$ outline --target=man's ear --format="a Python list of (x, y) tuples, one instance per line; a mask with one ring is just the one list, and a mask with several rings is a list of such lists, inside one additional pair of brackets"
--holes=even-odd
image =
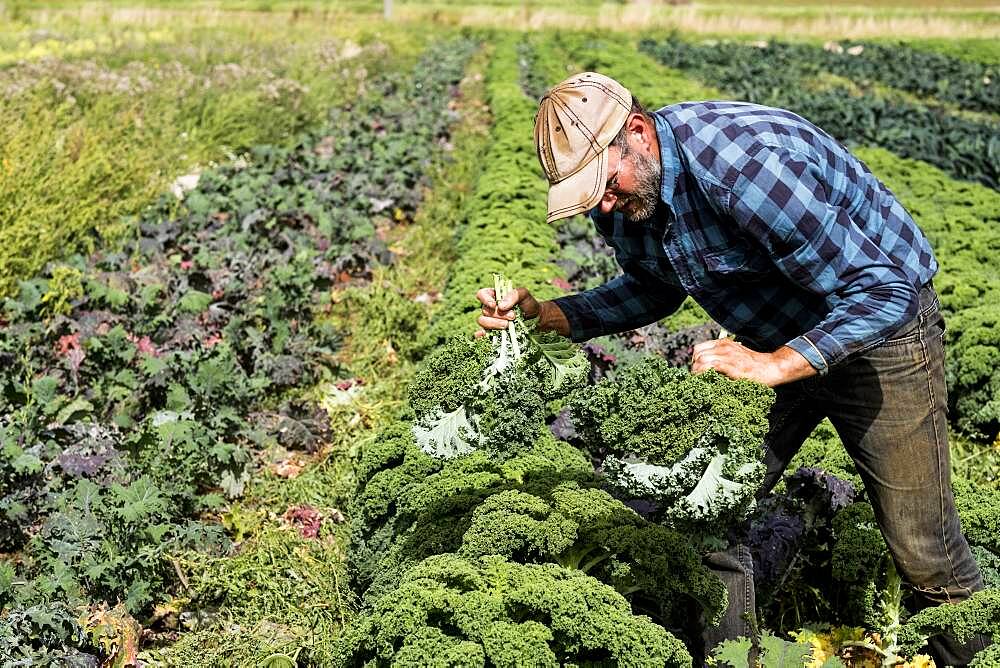
[(651, 122), (643, 114), (637, 113), (632, 113), (626, 122), (629, 134), (632, 134), (635, 141), (640, 145), (648, 150), (652, 149), (655, 128)]

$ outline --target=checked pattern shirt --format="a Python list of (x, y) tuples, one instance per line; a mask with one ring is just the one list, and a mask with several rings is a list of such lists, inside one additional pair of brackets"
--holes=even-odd
[(618, 213), (606, 216), (595, 209), (589, 212), (597, 230), (613, 249), (623, 273), (600, 287), (555, 300), (568, 319), (575, 342), (631, 329), (659, 320), (676, 310), (689, 295), (716, 321), (754, 349), (770, 352), (786, 344), (804, 356), (821, 375), (850, 356), (878, 345), (918, 314), (918, 289), (931, 280), (939, 267), (925, 236), (892, 192), (839, 142), (798, 115), (785, 110), (741, 102), (713, 101), (672, 104), (654, 113), (662, 167), (661, 200), (655, 214), (647, 221), (631, 222)]

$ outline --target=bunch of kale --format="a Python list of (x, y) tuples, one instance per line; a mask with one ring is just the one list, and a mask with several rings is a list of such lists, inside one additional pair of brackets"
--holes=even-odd
[(752, 381), (731, 381), (713, 371), (697, 375), (671, 367), (660, 358), (648, 358), (637, 364), (618, 370), (614, 379), (607, 379), (573, 394), (571, 405), (575, 426), (584, 441), (605, 453), (602, 469), (608, 485), (623, 497), (651, 500), (657, 504), (659, 517), (676, 526), (693, 529), (706, 535), (722, 535), (753, 508), (755, 495), (765, 474), (762, 458), (763, 439), (768, 429), (767, 415), (774, 398), (773, 390)]

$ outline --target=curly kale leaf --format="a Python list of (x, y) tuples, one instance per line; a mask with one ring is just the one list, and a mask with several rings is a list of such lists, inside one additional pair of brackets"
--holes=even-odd
[(417, 424), (413, 425), (413, 435), (418, 446), (425, 452), (437, 458), (448, 459), (473, 452), (479, 444), (479, 433), (469, 420), (465, 406), (461, 406), (450, 413), (445, 414), (435, 413), (425, 419), (425, 425)]
[(532, 344), (529, 350), (529, 364), (536, 365), (552, 395), (563, 388), (579, 386), (584, 383), (589, 373), (590, 365), (586, 355), (581, 353), (580, 349), (568, 340), (552, 332), (537, 333), (533, 332), (528, 335)]
[(939, 605), (922, 610), (909, 619), (900, 633), (902, 654), (910, 656), (915, 654), (925, 645), (927, 638), (944, 633), (951, 633), (959, 643), (964, 643), (978, 634), (993, 635), (1000, 633), (1000, 589), (987, 589), (975, 593), (968, 599), (959, 603)]
[(481, 451), (444, 461), (430, 456), (416, 446), (408, 423), (401, 422), (390, 426), (374, 441), (364, 446), (357, 470), (359, 484), (351, 503), (352, 527), (351, 572), (359, 590), (366, 591), (378, 575), (380, 587), (390, 587), (404, 564), (434, 554), (457, 549), (475, 508), (490, 495), (510, 489), (532, 490), (549, 489), (563, 480), (594, 481), (593, 469), (583, 453), (544, 434), (529, 450), (503, 462), (497, 462)]
[(763, 479), (762, 442), (768, 428), (767, 416), (774, 397), (773, 390), (749, 381), (731, 381), (712, 371), (698, 376), (670, 367), (664, 360), (651, 358), (617, 372), (616, 377), (575, 393), (571, 399), (575, 427), (593, 452), (607, 451), (603, 469), (609, 485), (624, 495), (657, 501), (662, 517), (674, 524), (717, 533), (741, 518), (753, 507), (756, 492)]
[(465, 336), (454, 336), (425, 358), (416, 371), (408, 389), (409, 404), (418, 419), (437, 412), (450, 413), (472, 402), (479, 392), (479, 384), (492, 356), (492, 346), (486, 337), (475, 339)]
[(639, 460), (627, 461), (610, 454), (604, 461), (604, 474), (612, 487), (631, 497), (649, 499), (657, 502), (660, 516), (679, 527), (695, 527), (708, 533), (721, 534), (734, 522), (744, 517), (754, 506), (756, 492), (762, 481), (765, 471), (757, 453), (742, 453), (744, 460), (731, 450), (725, 453), (706, 447), (695, 447), (682, 459), (671, 466), (658, 466)]
[(880, 592), (886, 584), (889, 562), (888, 549), (875, 520), (874, 510), (869, 503), (859, 502), (847, 506), (834, 517), (833, 526), (835, 541), (831, 557), (831, 575), (845, 591), (846, 599), (841, 606), (841, 614), (847, 623), (873, 625), (879, 617), (878, 603)]
[(459, 551), (465, 556), (496, 554), (521, 562), (551, 560), (565, 567), (582, 570), (629, 596), (633, 604), (650, 608), (657, 618), (679, 623), (688, 611), (684, 599), (696, 601), (705, 611), (706, 618), (715, 623), (726, 606), (726, 591), (721, 581), (702, 564), (699, 554), (684, 535), (646, 520), (602, 490), (565, 482), (540, 497), (514, 490), (491, 496), (475, 510)]
[(583, 573), (553, 564), (525, 565), (511, 563), (496, 555), (468, 561), (450, 553), (428, 558), (407, 572), (397, 588), (378, 598), (369, 613), (361, 615), (343, 636), (338, 647), (343, 663), (353, 665), (371, 662), (400, 662), (406, 659), (449, 656), (459, 665), (536, 665), (589, 664), (691, 666), (691, 658), (681, 641), (645, 617), (633, 615), (627, 601), (612, 589)]
[[(785, 640), (768, 632), (764, 632), (760, 638), (759, 645), (760, 655), (758, 664), (764, 668), (798, 668), (804, 665), (809, 665), (813, 655), (812, 646), (806, 643)], [(749, 653), (753, 645), (752, 641), (744, 637), (725, 641), (718, 646), (713, 655), (718, 665), (736, 668), (750, 668)]]
[(767, 416), (774, 398), (773, 390), (752, 381), (732, 381), (713, 371), (697, 375), (671, 367), (662, 359), (649, 357), (634, 365), (619, 369), (614, 380), (607, 380), (575, 392), (571, 403), (578, 431), (591, 443), (604, 445), (619, 455), (633, 453), (656, 465), (670, 465), (680, 460), (708, 434), (724, 424), (734, 446), (753, 444), (759, 446), (768, 428)]
[[(548, 410), (546, 404), (585, 382), (588, 368), (586, 357), (569, 341), (552, 333), (538, 335), (519, 317), (505, 328), (473, 342), (467, 337), (455, 337), (429, 357), (418, 371), (409, 389), (410, 404), (416, 416), (414, 434), (421, 449), (435, 457), (452, 458), (483, 448), (494, 458), (506, 459), (530, 447), (543, 429)], [(497, 300), (501, 300), (513, 288), (501, 275), (495, 275)]]

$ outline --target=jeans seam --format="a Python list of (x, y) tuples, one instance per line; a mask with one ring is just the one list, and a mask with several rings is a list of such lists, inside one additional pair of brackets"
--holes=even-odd
[[(935, 448), (935, 463), (937, 470), (937, 488), (939, 499), (939, 528), (943, 549), (948, 560), (951, 573), (951, 579), (955, 585), (964, 590), (971, 596), (973, 592), (970, 587), (964, 586), (959, 579), (948, 541), (945, 525), (945, 489), (943, 477), (944, 466), (942, 460), (942, 447), (938, 425), (939, 417), (935, 408), (935, 398), (934, 385), (929, 365), (930, 358), (926, 343), (926, 337), (921, 336), (919, 340), (922, 353), (928, 391), (929, 405), (929, 411), (934, 438)], [(921, 312), (919, 328), (922, 334), (925, 322), (925, 314)]]
[[(752, 577), (744, 578), (744, 604), (743, 608), (746, 619), (744, 619), (744, 630), (747, 637), (751, 636), (752, 628), (749, 619), (750, 614), (755, 616), (756, 611), (751, 609)], [(738, 548), (740, 561), (744, 564), (744, 568), (748, 562), (752, 566), (752, 556), (747, 546), (740, 544)]]

